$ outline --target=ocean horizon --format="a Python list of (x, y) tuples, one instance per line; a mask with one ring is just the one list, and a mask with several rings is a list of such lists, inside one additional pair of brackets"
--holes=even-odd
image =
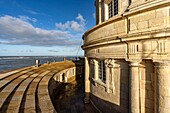
[(11, 70), (12, 70), (25, 67), (31, 66), (35, 65), (35, 60), (39, 60), (40, 62), (40, 64), (43, 64), (48, 62), (46, 61), (53, 62), (63, 61), (64, 58), (68, 59), (66, 60), (71, 60), (75, 58), (74, 56), (0, 56), (0, 72)]

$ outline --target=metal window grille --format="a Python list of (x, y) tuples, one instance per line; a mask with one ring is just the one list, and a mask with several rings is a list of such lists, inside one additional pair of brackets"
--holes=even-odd
[(118, 13), (118, 0), (114, 0), (114, 5), (113, 3), (114, 7), (114, 15), (117, 15)]
[(113, 2), (111, 1), (108, 5), (108, 10), (109, 8), (108, 12), (109, 10), (109, 17), (110, 19), (113, 15)]
[(99, 79), (103, 82), (105, 83), (106, 81), (106, 76), (105, 65), (104, 61), (100, 61), (98, 62), (99, 68), (98, 67), (99, 71), (98, 69), (99, 75)]
[(111, 1), (108, 5), (108, 9), (109, 13), (107, 14), (109, 14), (109, 18), (113, 17), (113, 16), (118, 14), (118, 0), (113, 0), (115, 1)]

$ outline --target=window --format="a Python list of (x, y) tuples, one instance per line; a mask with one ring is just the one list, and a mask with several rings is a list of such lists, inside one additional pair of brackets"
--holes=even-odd
[(108, 4), (109, 18), (113, 17), (113, 16), (118, 14), (118, 0), (114, 0), (112, 1)]
[(94, 60), (92, 60), (94, 59), (90, 60), (90, 66), (91, 72), (90, 70), (91, 74), (91, 77), (94, 78), (95, 78), (95, 71)]
[(111, 1), (108, 5), (109, 10), (108, 8), (109, 13), (109, 17), (110, 19), (113, 15), (113, 2)]
[(98, 63), (99, 67), (98, 65), (99, 78), (102, 82), (106, 83), (106, 76), (105, 65), (104, 60), (100, 61)]
[(118, 0), (114, 0), (114, 15), (117, 15), (118, 13)]

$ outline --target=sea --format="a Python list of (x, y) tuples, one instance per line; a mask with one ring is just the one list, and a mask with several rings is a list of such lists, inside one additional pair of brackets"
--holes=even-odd
[(12, 70), (24, 67), (31, 66), (35, 65), (35, 61), (38, 60), (39, 60), (41, 65), (42, 64), (49, 62), (54, 62), (63, 61), (64, 58), (68, 59), (66, 60), (71, 60), (75, 58), (72, 56), (0, 56), (0, 72), (9, 71), (7, 70)]

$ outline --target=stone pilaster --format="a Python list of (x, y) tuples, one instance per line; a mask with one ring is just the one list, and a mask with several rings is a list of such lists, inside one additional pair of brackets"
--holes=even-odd
[(130, 65), (130, 98), (129, 105), (130, 109), (129, 113), (140, 113), (140, 99), (139, 92), (140, 94), (139, 90), (140, 86), (139, 83), (140, 85), (139, 79), (140, 81), (139, 72), (139, 62), (131, 62)]
[(105, 4), (104, 2), (104, 21), (108, 20), (109, 19), (108, 14), (108, 4)]
[(155, 85), (156, 89), (155, 87), (156, 91), (156, 96), (155, 94), (156, 98), (156, 107), (155, 105), (156, 109), (155, 108), (156, 112), (157, 113), (169, 113), (170, 111), (170, 63), (164, 62), (162, 63), (155, 63), (156, 80), (156, 87)]
[(87, 57), (85, 57), (85, 96), (84, 101), (85, 103), (89, 103), (90, 99), (90, 78), (89, 65), (89, 61)]
[[(113, 70), (114, 60), (112, 59), (108, 59), (106, 60), (105, 60), (106, 74), (106, 89), (108, 93), (110, 93), (110, 89), (109, 91), (110, 85), (113, 85), (111, 86), (114, 91), (114, 83), (113, 74)], [(110, 81), (111, 81), (111, 82), (110, 83)]]
[(102, 15), (101, 17), (102, 11), (102, 7), (101, 0), (97, 0), (95, 1), (96, 7), (96, 24), (100, 24), (101, 23)]
[(98, 61), (96, 60), (94, 60), (94, 72), (95, 76), (94, 74), (94, 79), (97, 80), (99, 75), (98, 74)]
[(103, 1), (99, 0), (99, 7), (98, 5), (99, 10), (98, 8), (99, 12), (98, 14), (99, 22), (98, 21), (99, 25), (102, 21), (102, 2)]

